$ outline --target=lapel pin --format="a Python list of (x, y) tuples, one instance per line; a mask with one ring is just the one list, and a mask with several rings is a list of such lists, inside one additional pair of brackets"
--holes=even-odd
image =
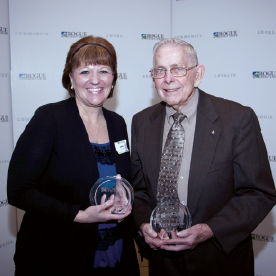
[(214, 129), (212, 132), (212, 135), (216, 134), (215, 133)]

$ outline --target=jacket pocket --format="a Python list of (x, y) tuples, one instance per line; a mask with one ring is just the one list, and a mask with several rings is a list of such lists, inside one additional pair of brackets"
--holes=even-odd
[(216, 162), (212, 164), (209, 170), (208, 174), (209, 174), (219, 171), (227, 169), (233, 167), (233, 164), (232, 159), (228, 159), (230, 160), (220, 161), (222, 162)]

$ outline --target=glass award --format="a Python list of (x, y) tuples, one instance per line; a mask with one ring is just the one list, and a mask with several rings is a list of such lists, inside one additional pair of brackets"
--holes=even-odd
[(170, 238), (171, 236), (171, 232), (178, 232), (185, 229), (191, 227), (192, 221), (190, 213), (186, 205), (182, 204), (179, 200), (168, 200), (161, 203), (156, 206), (152, 212), (150, 220), (150, 224), (153, 230), (158, 234), (161, 239), (163, 235), (161, 230), (165, 231)]
[(129, 206), (133, 204), (134, 196), (133, 189), (129, 182), (123, 178), (120, 179), (115, 176), (108, 176), (103, 178), (98, 179), (91, 189), (90, 194), (90, 199), (91, 205), (99, 205), (111, 198), (114, 198), (114, 204), (111, 208), (111, 213), (116, 214), (124, 214), (126, 210)]

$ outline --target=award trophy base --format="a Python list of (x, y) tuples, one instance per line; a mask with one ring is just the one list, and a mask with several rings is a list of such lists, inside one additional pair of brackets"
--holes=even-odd
[(185, 229), (191, 227), (192, 221), (190, 213), (186, 205), (184, 205), (178, 201), (174, 200), (169, 200), (164, 202), (163, 202), (156, 206), (152, 212), (150, 220), (150, 224), (152, 228), (159, 236), (162, 239), (164, 232), (171, 238), (171, 232), (178, 232)]

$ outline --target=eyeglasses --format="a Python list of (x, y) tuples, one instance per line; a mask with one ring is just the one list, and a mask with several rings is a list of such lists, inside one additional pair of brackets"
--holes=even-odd
[(196, 65), (188, 68), (182, 67), (174, 67), (168, 70), (169, 69), (158, 68), (150, 70), (152, 78), (158, 79), (166, 77), (165, 76), (167, 71), (170, 71), (171, 75), (175, 77), (179, 77), (186, 76), (189, 70), (194, 68), (199, 65)]

